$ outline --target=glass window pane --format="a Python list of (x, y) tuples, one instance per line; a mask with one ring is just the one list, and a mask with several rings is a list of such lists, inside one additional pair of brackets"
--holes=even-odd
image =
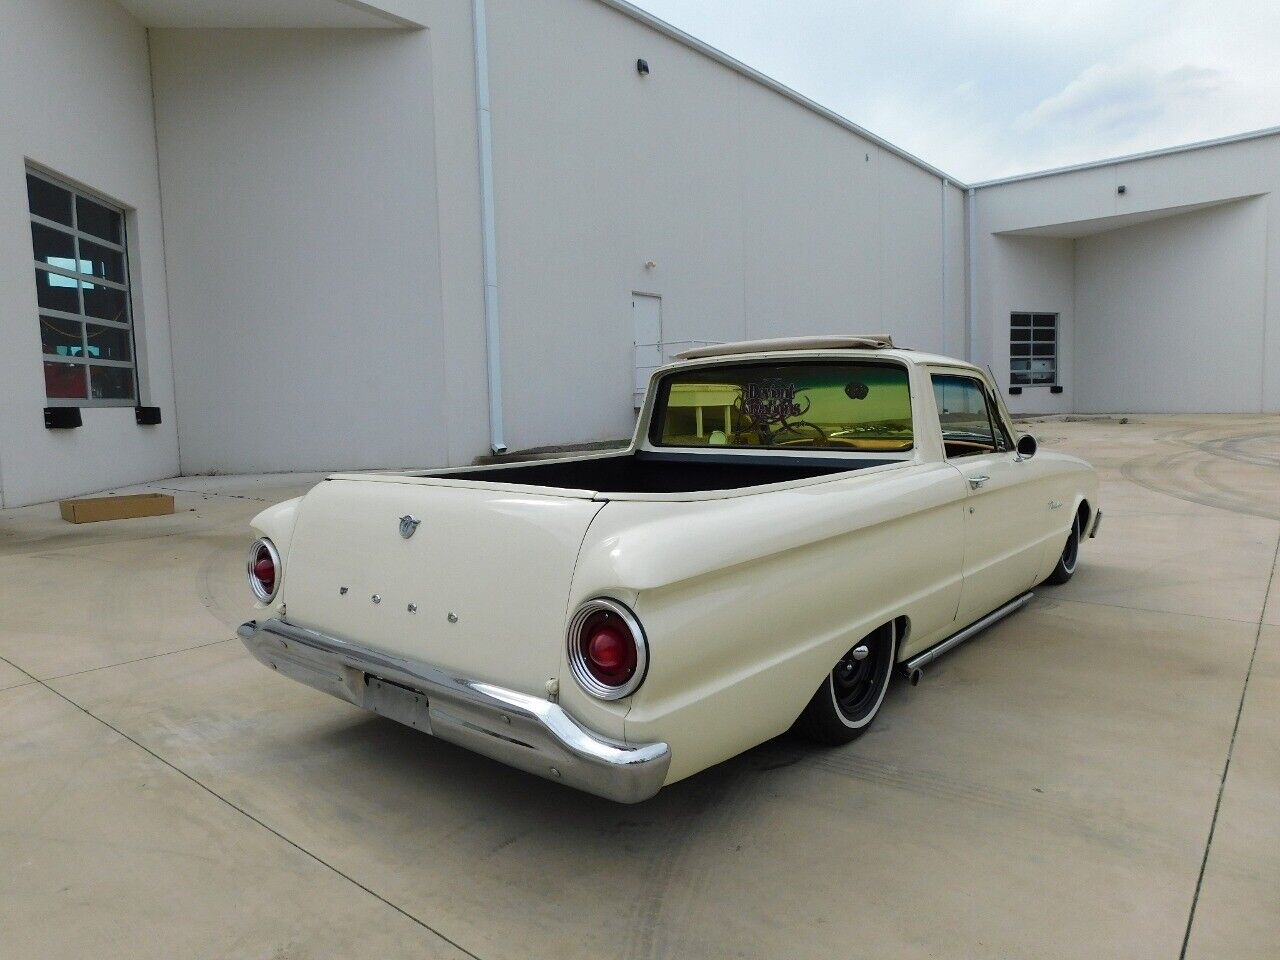
[(982, 385), (972, 378), (954, 375), (936, 375), (931, 378), (947, 456), (955, 457), (992, 452), (998, 448), (992, 429)]
[(1011, 323), (1014, 325), (1030, 325), (1032, 318), (1030, 314), (1022, 313), (1013, 313), (1011, 316)]
[(92, 276), (101, 277), (121, 283), (125, 283), (124, 257), (122, 253), (94, 243), (90, 241), (81, 239), (80, 244), (79, 271)]
[(76, 196), (77, 227), (80, 231), (105, 239), (118, 244), (122, 244), (122, 226), (120, 214), (82, 196)]
[(1043, 327), (1048, 326), (1054, 326), (1056, 323), (1056, 314), (1036, 314), (1034, 318), (1035, 325)]
[(32, 222), (31, 229), (34, 260), (67, 269), (75, 269), (76, 257), (73, 236), (69, 234)]
[(1030, 383), (1028, 374), (1024, 372), (1013, 372), (1010, 381), (1011, 385), (1027, 385)]
[(127, 295), (123, 290), (84, 282), (84, 312), (88, 316), (128, 323), (127, 304)]
[[(132, 334), (129, 324), (129, 301), (124, 213), (29, 172), (27, 179), (33, 253), (46, 393), (47, 398), (94, 405), (94, 401), (128, 403), (137, 397)], [(100, 365), (93, 361), (110, 361), (112, 365)]]
[(661, 380), (652, 442), (662, 446), (806, 449), (901, 452), (914, 446), (907, 369), (892, 363), (846, 362), (746, 363), (673, 373)]
[(51, 399), (83, 399), (87, 397), (86, 378), (86, 369), (83, 365), (53, 362), (44, 362), (44, 369), (46, 388), (46, 396)]
[(1028, 329), (1014, 329), (1011, 333), (1011, 342), (1015, 343), (1022, 342), (1029, 342), (1031, 338), (1031, 331)]
[(1053, 343), (1035, 343), (1033, 350), (1033, 354), (1038, 357), (1053, 357), (1056, 352), (1056, 345)]
[(40, 316), (42, 348), (45, 354), (67, 357), (78, 357), (83, 355), (83, 346), (81, 334), (81, 326), (79, 322), (54, 317)]
[(124, 361), (130, 361), (132, 356), (130, 330), (126, 329), (86, 324), (88, 358)]
[(58, 187), (28, 173), (26, 178), (30, 212), (45, 219), (56, 221), (70, 226), (72, 222), (72, 195), (68, 190)]
[(39, 307), (73, 313), (80, 313), (80, 307), (77, 289), (79, 283), (73, 279), (38, 269), (35, 272)]
[(1048, 329), (1041, 329), (1037, 328), (1034, 332), (1034, 340), (1037, 342), (1053, 342), (1056, 338), (1056, 330), (1052, 328)]
[(133, 395), (133, 368), (91, 366), (90, 370), (91, 378), (91, 395), (93, 399), (131, 399)]
[(1031, 345), (1028, 343), (1011, 343), (1011, 357), (1024, 357), (1028, 355), (1031, 349)]

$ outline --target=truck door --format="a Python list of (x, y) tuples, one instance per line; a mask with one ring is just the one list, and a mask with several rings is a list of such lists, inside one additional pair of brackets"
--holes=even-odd
[(1039, 565), (1044, 507), (1038, 487), (1027, 473), (981, 379), (963, 373), (933, 373), (931, 378), (939, 416), (946, 459), (964, 475), (967, 483), (963, 577), (958, 626), (970, 623), (1031, 587)]

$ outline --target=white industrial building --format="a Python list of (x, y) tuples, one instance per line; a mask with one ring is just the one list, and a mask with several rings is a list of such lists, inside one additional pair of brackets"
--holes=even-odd
[(676, 344), (790, 334), (889, 330), (901, 344), (990, 362), (1016, 412), (1280, 411), (1280, 137), (1276, 131), (970, 187), (620, 0), (0, 0), (0, 333), (0, 504), (10, 507), (177, 474), (459, 464), (496, 449), (624, 437), (631, 428), (636, 377)]

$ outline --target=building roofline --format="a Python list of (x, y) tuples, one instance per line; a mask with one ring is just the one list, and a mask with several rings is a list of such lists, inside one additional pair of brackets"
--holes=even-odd
[(707, 43), (625, 0), (595, 0), (600, 3), (699, 53), (881, 148), (963, 191), (968, 191), (1105, 167), (1280, 135), (1280, 125), (1241, 133), (1120, 156), (969, 183), (951, 175), (843, 116)]
[(1280, 125), (1237, 134), (1110, 158), (1053, 168), (978, 182), (968, 185), (971, 190), (1043, 178), (1063, 174), (1111, 166), (1153, 158), (1264, 138), (1280, 134)]
[(703, 55), (796, 103), (806, 109), (851, 132), (940, 179), (962, 189), (968, 186), (962, 181), (866, 129), (839, 114), (725, 53), (625, 0), (597, 0), (597, 1)]

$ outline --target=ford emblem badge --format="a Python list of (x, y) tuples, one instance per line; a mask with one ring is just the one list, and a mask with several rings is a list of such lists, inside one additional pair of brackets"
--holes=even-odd
[(407, 514), (399, 519), (399, 533), (402, 538), (407, 539), (412, 537), (420, 524), (420, 520), (410, 514)]

